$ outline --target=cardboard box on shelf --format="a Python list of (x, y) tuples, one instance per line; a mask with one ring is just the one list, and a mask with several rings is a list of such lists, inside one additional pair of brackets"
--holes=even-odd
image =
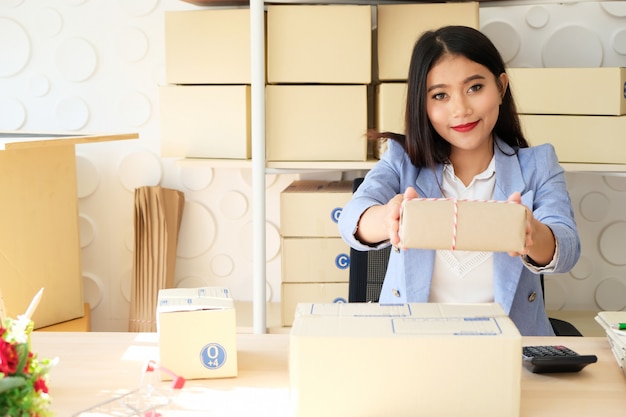
[(298, 304), (303, 303), (338, 303), (343, 304), (348, 302), (348, 296), (349, 286), (348, 282), (334, 283), (316, 283), (312, 282), (306, 283), (287, 283), (283, 282), (281, 285), (281, 318), (282, 326), (291, 326), (293, 322)]
[(232, 159), (249, 159), (251, 155), (251, 130), (250, 85), (199, 85), (197, 86), (166, 86), (160, 88), (161, 126), (161, 154), (165, 157), (209, 158)]
[(626, 164), (626, 142), (623, 137), (626, 130), (626, 115), (622, 116), (544, 115), (520, 115), (520, 121), (527, 140), (533, 145), (549, 143), (555, 147), (560, 163), (617, 164)]
[(626, 115), (626, 68), (612, 67), (600, 68), (508, 68), (507, 72), (509, 76), (511, 89), (519, 112), (527, 114), (574, 115)]
[(525, 247), (526, 217), (526, 207), (520, 204), (496, 201), (477, 201), (446, 199), (423, 199), (404, 200), (401, 213), (400, 228), (401, 247), (409, 248), (461, 250), (486, 251), (522, 251)]
[(269, 83), (369, 84), (371, 80), (372, 40), (372, 11), (370, 5), (269, 5), (267, 13), (267, 78)]
[(251, 84), (250, 17), (249, 8), (228, 8), (185, 11), (165, 11), (164, 16), (166, 83), (171, 84)]
[(451, 2), (439, 4), (378, 4), (377, 9), (378, 25), (377, 23), (378, 67), (379, 79), (383, 81), (407, 79), (410, 59), (414, 45), (423, 32), (447, 25), (462, 25), (479, 29), (479, 2)]
[(498, 304), (439, 304), (431, 303), (388, 305), (372, 303), (326, 304), (299, 304), (290, 335), (290, 354), (289, 361), (292, 409), (294, 417), (337, 415), (345, 417), (378, 416), (413, 416), (418, 409), (420, 415), (447, 417), (467, 415), (468, 410), (480, 410), (480, 415), (488, 417), (518, 417), (520, 412), (521, 370), (521, 335), (514, 324)]
[(268, 161), (365, 161), (367, 157), (367, 141), (366, 136), (368, 124), (367, 101), (367, 85), (267, 85), (266, 90), (266, 155)]
[(284, 237), (340, 237), (337, 223), (343, 207), (352, 197), (352, 181), (298, 180), (294, 181), (281, 192), (280, 199), (280, 234)]
[(293, 237), (282, 239), (282, 250), (281, 254), (282, 264), (282, 282), (349, 282), (350, 248), (340, 237), (321, 238)]
[[(236, 316), (233, 300), (228, 289), (217, 287), (204, 287), (200, 288), (183, 288), (163, 289), (159, 291), (157, 310), (157, 330), (159, 338), (160, 361), (161, 365), (172, 370), (175, 374), (186, 379), (201, 379), (235, 377), (238, 373), (237, 357)], [(165, 380), (172, 377), (162, 372), (161, 378)]]

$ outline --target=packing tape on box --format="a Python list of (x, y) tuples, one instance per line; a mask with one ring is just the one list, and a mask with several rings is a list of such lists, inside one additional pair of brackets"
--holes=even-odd
[[(400, 220), (400, 229), (401, 247), (408, 248), (488, 251), (521, 252), (525, 246), (526, 210), (524, 206), (514, 202), (494, 200), (463, 200), (448, 198), (418, 198), (403, 201)], [(462, 242), (458, 241), (462, 233)], [(445, 231), (446, 227), (450, 232)]]

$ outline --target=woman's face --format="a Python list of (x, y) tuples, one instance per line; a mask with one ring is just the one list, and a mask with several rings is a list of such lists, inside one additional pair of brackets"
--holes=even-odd
[(498, 117), (500, 104), (508, 82), (506, 74), (500, 74), (501, 89), (497, 85), (495, 76), (485, 67), (461, 55), (452, 55), (446, 54), (431, 69), (427, 76), (427, 86), (426, 107), (429, 118), (434, 128), (440, 136), (450, 143), (452, 154), (461, 151), (485, 151), (492, 152), (492, 132)]

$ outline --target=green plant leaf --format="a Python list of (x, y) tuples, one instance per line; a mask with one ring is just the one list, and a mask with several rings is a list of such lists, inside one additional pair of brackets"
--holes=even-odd
[(26, 383), (26, 379), (24, 377), (16, 376), (6, 376), (0, 380), (0, 393), (23, 385)]

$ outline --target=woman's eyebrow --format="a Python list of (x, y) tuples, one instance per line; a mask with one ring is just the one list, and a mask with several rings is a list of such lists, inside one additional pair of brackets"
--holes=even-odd
[[(478, 74), (475, 74), (468, 77), (463, 80), (463, 84), (466, 84), (471, 82), (475, 80), (482, 80), (486, 78), (482, 75)], [(446, 87), (446, 84), (441, 83), (439, 84), (435, 84), (431, 86), (428, 87), (427, 91), (429, 92), (435, 89), (442, 88)]]

